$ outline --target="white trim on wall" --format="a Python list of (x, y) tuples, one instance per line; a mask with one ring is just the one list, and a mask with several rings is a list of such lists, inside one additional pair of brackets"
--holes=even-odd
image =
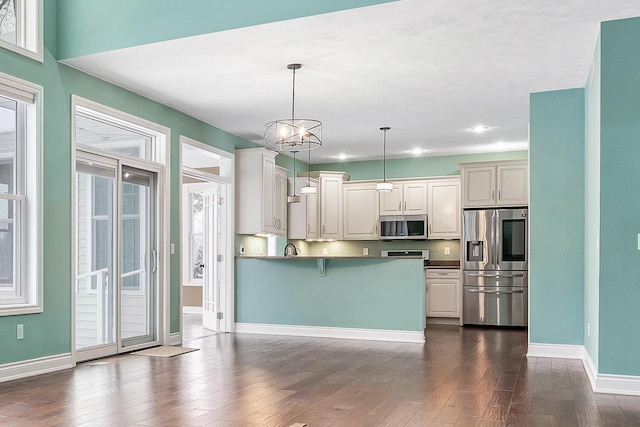
[(0, 383), (4, 382), (62, 370), (72, 368), (75, 366), (71, 353), (65, 353), (63, 354), (39, 358), (2, 365), (0, 365)]
[(561, 358), (566, 359), (577, 359), (581, 360), (594, 392), (597, 393), (602, 393), (640, 396), (640, 376), (619, 375), (598, 373), (597, 369), (585, 347), (581, 345), (568, 345), (536, 343), (529, 343), (529, 347), (527, 357)]
[(416, 343), (424, 343), (424, 333), (419, 331), (386, 330), (370, 329), (348, 328), (313, 326), (283, 325), (248, 323), (235, 323), (235, 329), (236, 333), (246, 333), (272, 335), (282, 335), (312, 337), (367, 340)]
[(559, 344), (529, 343), (527, 357), (559, 358), (568, 359), (583, 359), (585, 352), (584, 346), (580, 345), (563, 345)]

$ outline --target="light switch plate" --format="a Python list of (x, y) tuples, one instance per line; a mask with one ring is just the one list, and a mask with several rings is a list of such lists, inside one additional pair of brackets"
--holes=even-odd
[(444, 254), (446, 255), (450, 255), (450, 247), (445, 247), (444, 250)]
[(363, 255), (367, 256), (369, 253), (368, 248), (363, 248)]

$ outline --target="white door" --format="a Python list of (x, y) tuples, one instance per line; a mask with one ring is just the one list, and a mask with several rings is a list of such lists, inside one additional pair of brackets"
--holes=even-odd
[(205, 328), (216, 331), (220, 330), (217, 308), (220, 294), (219, 269), (220, 262), (218, 257), (222, 257), (219, 248), (219, 241), (220, 229), (218, 224), (220, 215), (219, 192), (219, 184), (211, 183), (207, 183), (207, 187), (202, 191), (203, 201), (204, 258), (203, 273), (204, 278), (203, 289), (203, 309), (202, 324)]

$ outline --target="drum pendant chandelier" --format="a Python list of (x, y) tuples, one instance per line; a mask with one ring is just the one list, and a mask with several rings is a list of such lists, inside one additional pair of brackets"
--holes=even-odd
[(300, 64), (295, 63), (286, 65), (293, 73), (292, 111), (291, 118), (277, 120), (267, 123), (264, 138), (267, 145), (274, 150), (278, 152), (296, 152), (315, 149), (322, 147), (322, 122), (312, 119), (301, 119), (295, 117), (295, 72), (303, 66)]

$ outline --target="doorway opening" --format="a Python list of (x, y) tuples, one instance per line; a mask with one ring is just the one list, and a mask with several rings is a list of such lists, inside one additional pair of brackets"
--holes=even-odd
[(180, 247), (181, 311), (181, 326), (182, 342), (221, 332), (233, 332), (233, 196), (233, 154), (221, 151), (185, 137), (181, 137), (181, 243)]

